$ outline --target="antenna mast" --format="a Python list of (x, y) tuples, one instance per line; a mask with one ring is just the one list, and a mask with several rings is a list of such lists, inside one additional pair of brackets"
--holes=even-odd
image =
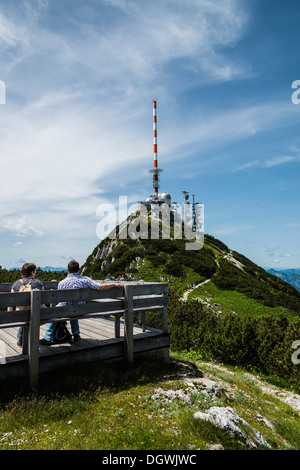
[(158, 168), (157, 149), (157, 109), (156, 102), (157, 101), (153, 100), (153, 142), (154, 164), (154, 169), (150, 170), (150, 173), (153, 173), (153, 180), (154, 198), (154, 202), (159, 199), (158, 198), (159, 180), (159, 175), (163, 170)]

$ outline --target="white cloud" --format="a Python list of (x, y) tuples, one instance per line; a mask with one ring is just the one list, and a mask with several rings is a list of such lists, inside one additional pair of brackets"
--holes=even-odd
[[(65, 29), (59, 32), (39, 21), (46, 18), (47, 12), (53, 14), (51, 2), (19, 2), (14, 10), (9, 8), (10, 14), (0, 13), (0, 40), (5, 47), (14, 47), (14, 52), (6, 65), (10, 68), (29, 65), (38, 57), (41, 65), (32, 69), (27, 67), (33, 83), (38, 83), (39, 78), (48, 76), (49, 84), (52, 76), (55, 80), (73, 75), (73, 80), (86, 84), (87, 77), (97, 83), (98, 90), (105, 95), (108, 87), (116, 94), (123, 93), (127, 89), (136, 92), (150, 85), (158, 88), (166, 78), (171, 79), (173, 61), (183, 60), (185, 67), (199, 79), (206, 81), (210, 79), (225, 81), (248, 74), (247, 65), (232, 61), (222, 53), (224, 47), (233, 45), (242, 37), (247, 20), (247, 15), (237, 2), (230, 0), (192, 0), (187, 3), (177, 0), (129, 1), (121, 2), (90, 2), (88, 7), (83, 7), (81, 1), (72, 6), (71, 20), (67, 21)], [(105, 4), (115, 6), (118, 21), (113, 20), (110, 14), (108, 22), (103, 21), (101, 12), (105, 13)], [(56, 15), (65, 14), (62, 4), (58, 9)], [(98, 25), (91, 21), (91, 16), (99, 17)], [(173, 77), (173, 86), (177, 83)]]
[[(54, 2), (43, 0), (15, 0), (0, 8), (0, 49), (2, 53), (2, 71), (7, 87), (7, 104), (1, 107), (0, 119), (1, 193), (5, 202), (0, 209), (0, 218), (6, 221), (2, 229), (11, 234), (40, 237), (44, 234), (66, 239), (74, 235), (85, 237), (96, 232), (96, 208), (100, 203), (111, 203), (110, 195), (136, 195), (148, 177), (147, 171), (152, 162), (151, 100), (156, 97), (166, 104), (168, 122), (165, 126), (162, 142), (159, 126), (159, 156), (163, 152), (165, 160), (181, 161), (186, 157), (186, 168), (192, 150), (203, 151), (274, 128), (294, 122), (298, 108), (280, 103), (230, 109), (221, 106), (217, 113), (200, 107), (183, 120), (176, 99), (195, 84), (219, 83), (237, 78), (249, 77), (251, 70), (238, 54), (234, 58), (229, 52), (244, 35), (248, 19), (245, 3), (238, 0), (152, 0), (109, 0), (82, 2)], [(281, 156), (263, 163), (261, 158), (243, 164), (240, 169), (263, 164), (271, 166), (287, 163)], [(206, 157), (207, 164), (215, 168), (217, 158)], [(222, 227), (229, 233), (237, 227)], [(194, 174), (198, 171), (192, 160)]]
[(300, 227), (300, 223), (296, 222), (297, 223), (290, 223), (286, 225), (287, 227), (292, 228), (296, 228)]
[(268, 160), (263, 164), (265, 168), (269, 168), (271, 167), (280, 165), (291, 162), (297, 160), (295, 159), (299, 160), (299, 157), (287, 156), (278, 156), (280, 157), (275, 157), (271, 159)]
[[(244, 27), (247, 22), (247, 16), (244, 10), (239, 7), (239, 3), (231, 0), (192, 0), (188, 2), (184, 2), (177, 0), (162, 1), (155, 0), (151, 2), (146, 0), (136, 1), (112, 1), (105, 2), (123, 10), (124, 20), (105, 36), (105, 41), (97, 41), (97, 45), (103, 43), (107, 49), (107, 56), (115, 55), (115, 51), (119, 50), (123, 59), (121, 63), (124, 68), (130, 67), (133, 75), (137, 74), (148, 80), (161, 73), (161, 66), (181, 58), (185, 60), (185, 66), (196, 72), (205, 71), (207, 81), (208, 76), (226, 81), (236, 75), (245, 74), (241, 66), (233, 63), (222, 55), (220, 49), (233, 44), (243, 35)], [(100, 34), (97, 39), (103, 39)]]
[(240, 171), (260, 166), (261, 163), (260, 160), (254, 160), (245, 163), (239, 166), (234, 170), (236, 171)]
[(0, 14), (0, 43), (2, 46), (9, 47), (19, 45), (26, 42), (25, 38), (24, 31), (21, 26), (18, 25), (9, 20), (7, 16), (1, 13)]
[(268, 247), (267, 248), (266, 246), (265, 251), (268, 255), (269, 256), (274, 256), (275, 252), (276, 249)]
[[(103, 109), (98, 105), (91, 109), (82, 103), (80, 95), (67, 90), (62, 90), (54, 95), (47, 94), (24, 109), (6, 108), (0, 117), (0, 128), (3, 135), (0, 144), (2, 172), (0, 176), (2, 193), (6, 203), (1, 206), (0, 217), (13, 220), (13, 213), (18, 218), (22, 216), (30, 217), (31, 225), (46, 233), (52, 233), (57, 230), (67, 236), (71, 229), (83, 231), (81, 218), (90, 221), (89, 233), (95, 233), (97, 221), (95, 215), (97, 206), (101, 203), (111, 202), (105, 192), (112, 192), (117, 195), (129, 193), (140, 178), (150, 181), (147, 170), (142, 174), (140, 169), (145, 168), (145, 161), (152, 165), (152, 155), (151, 116), (144, 116), (144, 106), (140, 112), (130, 106), (126, 115), (126, 105), (122, 102), (111, 109), (105, 104)], [(176, 116), (171, 116), (171, 124), (164, 134), (164, 159), (182, 159), (185, 153), (178, 150), (190, 143), (200, 148), (214, 146), (234, 139), (236, 135), (247, 136), (251, 132), (253, 120), (260, 118), (263, 127), (270, 128), (276, 119), (274, 105), (262, 111), (259, 107), (249, 112), (242, 110), (219, 113), (218, 117), (212, 116), (203, 123), (195, 116), (196, 125), (190, 126), (187, 121), (185, 133), (178, 133)], [(243, 164), (244, 168), (261, 164), (260, 159)], [(225, 228), (218, 232), (219, 235), (233, 233), (231, 228)], [(288, 160), (278, 158), (275, 162), (283, 164)], [(206, 164), (215, 166), (213, 159), (208, 159)], [(143, 125), (143, 121), (151, 124), (148, 128)], [(201, 171), (206, 167), (201, 159)], [(197, 171), (194, 164), (193, 175)], [(219, 136), (216, 142), (215, 135)]]
[(14, 235), (18, 237), (25, 237), (32, 236), (41, 237), (45, 234), (44, 233), (43, 231), (30, 224), (23, 216), (22, 218), (18, 219), (13, 219), (15, 220), (10, 219), (2, 223), (2, 228), (4, 231), (8, 231), (12, 233)]
[(238, 166), (234, 171), (241, 171), (246, 170), (252, 168), (262, 168), (266, 169), (281, 165), (287, 164), (288, 163), (300, 161), (300, 159), (299, 155), (291, 156), (287, 155), (285, 156), (277, 156), (266, 160), (258, 159), (250, 161)]
[(247, 225), (220, 225), (213, 230), (214, 235), (220, 236), (224, 236), (231, 235), (238, 232), (244, 232), (244, 231), (248, 232), (252, 230), (253, 230), (253, 226)]
[(271, 247), (267, 247), (266, 246), (265, 251), (267, 254), (267, 256), (272, 257), (276, 255), (276, 259), (274, 259), (275, 264), (281, 262), (277, 259), (280, 258), (290, 258), (293, 256), (289, 253), (284, 253), (282, 252), (280, 247), (274, 247), (276, 248)]
[[(0, 117), (1, 140), (0, 149), (3, 160), (1, 183), (2, 191), (10, 205), (3, 209), (8, 215), (19, 199), (28, 200), (35, 207), (36, 194), (40, 205), (65, 199), (69, 201), (86, 196), (100, 189), (95, 186), (95, 180), (100, 180), (116, 171), (116, 184), (121, 184), (126, 174), (121, 171), (151, 154), (151, 142), (145, 138), (146, 118), (142, 126), (141, 119), (150, 103), (149, 84), (152, 90), (159, 89), (161, 95), (172, 94), (169, 79), (172, 62), (184, 58), (186, 65), (194, 74), (228, 79), (234, 66), (222, 55), (220, 46), (232, 45), (241, 37), (247, 17), (237, 2), (230, 0), (221, 1), (195, 0), (186, 5), (177, 0), (148, 2), (122, 1), (103, 2), (123, 11), (119, 21), (101, 22), (101, 27), (88, 20), (83, 13), (78, 20), (82, 4), (77, 4), (72, 12), (72, 20), (77, 29), (77, 34), (67, 27), (59, 32), (41, 22), (51, 10), (51, 3), (43, 0), (20, 2), (22, 15), (17, 16), (17, 9), (8, 10), (10, 14), (0, 13), (0, 30), (5, 44), (17, 48), (5, 64), (11, 69), (10, 87), (27, 103), (26, 107), (10, 101)], [(178, 120), (174, 128), (170, 122), (171, 140), (170, 151), (179, 143), (176, 139)], [(194, 127), (188, 134), (189, 140), (200, 141), (205, 137)], [(90, 2), (90, 12), (98, 14), (99, 3)], [(208, 120), (207, 128), (215, 129), (218, 124)], [(127, 172), (128, 182), (133, 177)], [(35, 189), (28, 193), (28, 187)]]

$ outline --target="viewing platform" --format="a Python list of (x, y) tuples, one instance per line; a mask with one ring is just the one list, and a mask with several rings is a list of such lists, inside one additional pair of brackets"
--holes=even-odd
[[(170, 344), (170, 335), (167, 327), (168, 283), (158, 283), (121, 282), (122, 289), (114, 288), (107, 290), (81, 289), (57, 290), (58, 281), (44, 282), (46, 291), (34, 290), (30, 292), (10, 293), (12, 283), (0, 284), (0, 388), (2, 381), (10, 377), (28, 377), (30, 389), (38, 388), (38, 378), (41, 373), (89, 361), (125, 358), (127, 365), (132, 365), (136, 354), (157, 351), (165, 358)], [(80, 329), (80, 341), (46, 346), (39, 344), (39, 340), (43, 338), (47, 324), (51, 321), (69, 320), (78, 318)], [(147, 312), (157, 311), (160, 318), (161, 329), (147, 327)], [(17, 346), (17, 333), (19, 326), (24, 326), (23, 347)], [(84, 304), (55, 307), (59, 302), (78, 302), (84, 300)], [(7, 311), (8, 306), (27, 306), (24, 310)]]

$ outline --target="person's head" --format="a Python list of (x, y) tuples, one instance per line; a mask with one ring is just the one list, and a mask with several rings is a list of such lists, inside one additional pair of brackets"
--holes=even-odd
[(22, 277), (31, 277), (35, 274), (36, 270), (36, 265), (32, 263), (25, 263), (22, 267), (21, 269)]
[(79, 272), (80, 267), (78, 262), (75, 260), (71, 260), (68, 264), (68, 272), (71, 273), (75, 273)]

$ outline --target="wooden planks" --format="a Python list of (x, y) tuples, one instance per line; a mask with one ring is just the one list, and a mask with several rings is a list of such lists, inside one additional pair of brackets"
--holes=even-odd
[[(109, 317), (95, 318), (83, 319), (79, 321), (81, 340), (70, 344), (56, 344), (49, 346), (45, 346), (39, 345), (39, 373), (57, 369), (74, 363), (74, 361), (82, 361), (102, 359), (109, 359), (124, 356), (124, 321), (120, 320), (120, 338), (114, 338), (114, 319)], [(6, 348), (0, 347), (0, 381), (12, 376), (26, 376), (28, 369), (28, 356), (22, 354), (22, 348), (17, 345), (17, 337), (18, 327), (12, 327), (0, 330), (0, 344), (4, 344)], [(169, 347), (169, 335), (163, 335), (161, 330), (150, 328), (146, 328), (144, 333), (141, 326), (133, 324), (133, 351), (136, 353), (168, 347)], [(40, 340), (44, 336), (46, 329), (46, 325), (40, 326)]]
[[(134, 352), (139, 351), (164, 348), (169, 346), (169, 334), (167, 330), (168, 285), (164, 283), (148, 283), (142, 284), (131, 282), (124, 282), (121, 289), (116, 287), (107, 290), (83, 289), (56, 290), (44, 291), (34, 290), (29, 293), (0, 293), (0, 378), (3, 371), (3, 365), (16, 363), (23, 364), (23, 369), (19, 367), (19, 372), (28, 374), (30, 389), (37, 389), (39, 373), (53, 367), (67, 364), (73, 360), (80, 358), (87, 360), (121, 357), (125, 357), (127, 364), (133, 364)], [(47, 322), (61, 319), (69, 320), (79, 319), (81, 329), (81, 340), (75, 343), (46, 346), (41, 346), (38, 341), (44, 334)], [(155, 330), (146, 327), (145, 314), (147, 310), (157, 310), (162, 312), (162, 330)], [(17, 325), (24, 324), (23, 337), (23, 351), (16, 346)], [(6, 307), (30, 304), (30, 309), (7, 312)], [(142, 323), (142, 327), (133, 324), (133, 312), (139, 312)], [(67, 303), (62, 306), (57, 304), (61, 302)], [(65, 353), (74, 353), (67, 357)]]
[[(110, 339), (114, 342), (114, 319), (110, 318), (91, 318), (87, 319), (83, 319), (79, 321), (81, 341), (70, 344), (55, 344), (51, 346), (39, 346), (39, 355), (55, 354), (58, 352), (84, 348), (99, 342)], [(17, 337), (18, 327), (13, 327), (0, 330), (0, 340), (5, 343), (7, 350), (7, 361), (16, 360), (21, 358), (27, 356), (22, 356), (22, 348), (17, 345)], [(137, 335), (144, 334), (142, 328), (138, 325), (133, 325), (133, 338)], [(156, 335), (161, 333), (161, 331), (153, 328), (146, 328), (145, 335)], [(124, 341), (124, 321), (120, 320), (120, 338)], [(42, 339), (45, 333), (47, 324), (40, 327), (40, 339)], [(70, 330), (69, 322), (67, 325)]]

